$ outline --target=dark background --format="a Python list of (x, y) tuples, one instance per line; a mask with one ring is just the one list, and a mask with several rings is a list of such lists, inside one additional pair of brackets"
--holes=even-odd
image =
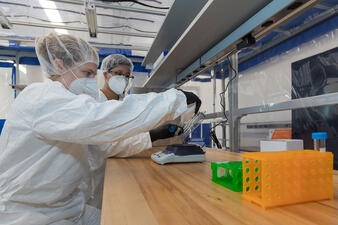
[[(294, 99), (331, 93), (338, 92), (338, 47), (327, 51), (292, 63), (292, 99)], [(313, 141), (311, 135), (314, 132), (328, 132), (328, 137), (326, 145), (327, 151), (334, 152), (334, 168), (338, 170), (338, 105), (334, 105), (332, 106), (312, 107), (312, 108), (292, 110), (292, 137), (295, 139), (304, 139), (304, 149), (313, 149)]]

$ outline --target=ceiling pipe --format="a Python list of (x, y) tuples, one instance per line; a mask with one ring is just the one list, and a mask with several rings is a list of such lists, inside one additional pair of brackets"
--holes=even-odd
[[(104, 48), (121, 49), (129, 50), (142, 51), (148, 51), (149, 49), (149, 47), (145, 46), (132, 46), (120, 45), (116, 45), (100, 43), (88, 43), (92, 46), (100, 48)], [(0, 40), (8, 40), (22, 42), (27, 42), (34, 43), (35, 41), (35, 39), (30, 39), (14, 37), (6, 36), (0, 36)]]
[[(39, 23), (28, 22), (20, 21), (9, 21), (14, 25), (18, 25), (35, 27), (50, 28), (60, 29), (71, 30), (77, 31), (88, 32), (88, 28), (82, 27), (74, 27), (62, 25), (49, 24)], [(97, 33), (109, 34), (126, 36), (130, 36), (148, 38), (155, 38), (155, 34), (142, 33), (130, 32), (118, 31), (114, 31), (110, 29), (98, 29)]]
[[(117, 5), (104, 3), (98, 2), (96, 0), (95, 5), (97, 8), (114, 9), (124, 11), (134, 12), (139, 13), (155, 15), (160, 16), (166, 16), (166, 12), (161, 11), (157, 10), (153, 10), (138, 8), (134, 7), (124, 6)], [(78, 0), (50, 0), (50, 1), (63, 3), (79, 5), (84, 5), (84, 1)]]

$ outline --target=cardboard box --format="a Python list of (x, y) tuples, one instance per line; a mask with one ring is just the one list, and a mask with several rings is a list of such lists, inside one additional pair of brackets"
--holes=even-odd
[(295, 139), (283, 139), (279, 140), (274, 140), (260, 141), (260, 146), (261, 152), (278, 151), (297, 150), (302, 150), (304, 149), (303, 144), (303, 140)]
[(269, 134), (268, 138), (269, 140), (272, 139), (292, 139), (292, 130), (290, 129), (271, 129), (269, 130)]

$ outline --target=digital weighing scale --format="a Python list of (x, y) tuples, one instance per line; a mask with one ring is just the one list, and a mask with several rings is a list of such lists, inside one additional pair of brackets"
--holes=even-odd
[(151, 159), (155, 162), (162, 165), (164, 164), (171, 163), (195, 162), (201, 162), (205, 161), (205, 152), (199, 145), (193, 144), (175, 144), (173, 145), (168, 145), (166, 149), (162, 151), (155, 153), (151, 155)]

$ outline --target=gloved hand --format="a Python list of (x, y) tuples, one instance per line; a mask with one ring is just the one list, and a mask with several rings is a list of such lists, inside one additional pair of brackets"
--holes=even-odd
[(183, 128), (174, 124), (166, 124), (149, 131), (151, 140), (153, 142), (159, 139), (164, 139), (168, 138), (176, 136), (174, 135), (179, 135), (183, 133)]
[(191, 92), (187, 92), (182, 90), (179, 91), (182, 91), (184, 93), (187, 99), (187, 105), (194, 103), (196, 103), (195, 110), (195, 115), (198, 112), (201, 105), (201, 101), (198, 96)]

